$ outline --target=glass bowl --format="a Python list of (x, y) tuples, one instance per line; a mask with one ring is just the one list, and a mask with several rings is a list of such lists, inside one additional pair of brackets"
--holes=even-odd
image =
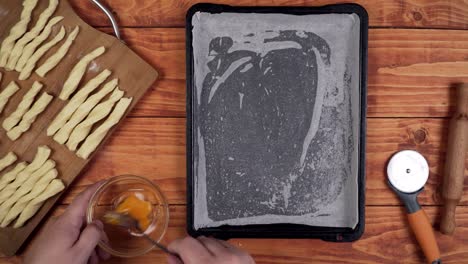
[(154, 249), (156, 247), (140, 234), (131, 233), (124, 228), (104, 223), (103, 217), (106, 212), (115, 210), (118, 205), (128, 196), (133, 195), (152, 204), (151, 223), (144, 233), (149, 236), (154, 240), (160, 242), (164, 235), (167, 229), (169, 220), (169, 210), (167, 202), (164, 196), (160, 190), (154, 183), (147, 179), (139, 176), (129, 175), (123, 175), (111, 178), (98, 188), (91, 198), (87, 210), (87, 222), (90, 223), (95, 220), (100, 220), (104, 225), (104, 231), (108, 239), (99, 241), (100, 247), (112, 255), (122, 257), (133, 257), (145, 254)]

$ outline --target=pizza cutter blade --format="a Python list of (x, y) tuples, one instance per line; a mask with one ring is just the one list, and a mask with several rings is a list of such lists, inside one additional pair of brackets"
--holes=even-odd
[(440, 253), (432, 226), (429, 221), (427, 216), (418, 203), (417, 196), (423, 189), (429, 175), (429, 167), (427, 161), (422, 155), (415, 151), (409, 150), (397, 152), (390, 160), (387, 167), (387, 174), (390, 186), (400, 198), (405, 205), (408, 213), (408, 219), (410, 226), (414, 233), (424, 253), (428, 263), (442, 263), (440, 259)]

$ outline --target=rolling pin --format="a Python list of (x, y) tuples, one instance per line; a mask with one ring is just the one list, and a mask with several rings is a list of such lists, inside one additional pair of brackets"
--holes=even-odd
[(468, 84), (464, 84), (457, 87), (457, 101), (456, 110), (450, 122), (445, 168), (445, 175), (443, 180), (442, 193), (442, 197), (444, 204), (444, 208), (442, 212), (441, 226), (440, 227), (442, 233), (452, 235), (456, 227), (455, 216), (456, 207), (462, 197), (464, 184), (465, 159), (468, 148)]

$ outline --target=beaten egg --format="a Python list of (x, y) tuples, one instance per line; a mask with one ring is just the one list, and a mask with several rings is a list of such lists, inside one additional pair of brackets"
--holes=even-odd
[(117, 207), (115, 210), (116, 212), (129, 215), (137, 221), (141, 230), (144, 231), (150, 226), (152, 218), (151, 216), (152, 210), (152, 206), (150, 202), (139, 199), (136, 195), (130, 195), (123, 200)]

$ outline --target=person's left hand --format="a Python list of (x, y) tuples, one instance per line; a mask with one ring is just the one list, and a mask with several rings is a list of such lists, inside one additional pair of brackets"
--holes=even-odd
[(85, 215), (86, 209), (89, 201), (92, 195), (103, 182), (98, 182), (79, 194), (63, 214), (55, 220), (52, 220), (45, 228), (40, 236), (26, 253), (24, 259), (25, 264), (61, 263), (80, 264), (94, 264), (98, 263), (100, 259), (107, 259), (111, 256), (96, 246), (101, 239), (106, 239), (103, 229), (103, 224), (99, 221), (86, 225)]

